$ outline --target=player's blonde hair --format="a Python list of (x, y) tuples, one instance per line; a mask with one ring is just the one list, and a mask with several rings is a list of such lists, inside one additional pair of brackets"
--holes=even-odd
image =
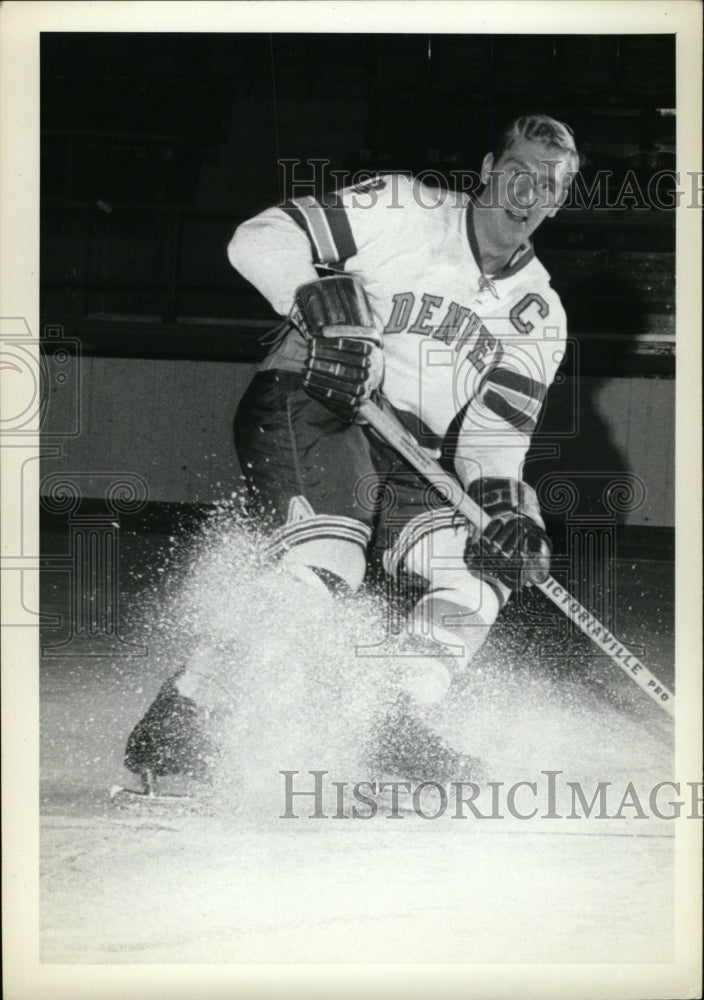
[(581, 163), (581, 156), (576, 146), (573, 132), (569, 126), (544, 114), (535, 114), (522, 116), (514, 120), (500, 133), (495, 154), (495, 161), (520, 138), (539, 142), (548, 148), (557, 150), (568, 158), (570, 165), (570, 173), (577, 173)]

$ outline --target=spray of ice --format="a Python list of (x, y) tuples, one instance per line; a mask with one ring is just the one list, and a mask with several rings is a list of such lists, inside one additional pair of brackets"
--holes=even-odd
[[(185, 547), (169, 569), (156, 624), (158, 654), (167, 674), (183, 663), (205, 678), (198, 698), (212, 707), (221, 727), (223, 751), (217, 767), (216, 786), (222, 806), (249, 815), (277, 817), (282, 805), (283, 771), (326, 770), (329, 779), (353, 782), (368, 779), (366, 754), (373, 732), (393, 698), (393, 657), (370, 654), (389, 651), (390, 608), (375, 594), (331, 601), (299, 583), (263, 559), (264, 537), (232, 508), (223, 507)], [(473, 666), (467, 682), (429, 714), (433, 727), (452, 745), (482, 759), (489, 778), (505, 781), (529, 780), (547, 769), (561, 770), (571, 780), (633, 779), (643, 784), (671, 776), (669, 721), (639, 702), (635, 711), (613, 703), (576, 672), (556, 679), (537, 662), (530, 663), (492, 639)]]

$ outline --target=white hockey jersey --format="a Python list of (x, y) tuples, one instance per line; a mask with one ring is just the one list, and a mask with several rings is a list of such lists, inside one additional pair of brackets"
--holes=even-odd
[[(404, 175), (392, 174), (315, 199), (307, 196), (267, 210), (240, 226), (227, 247), (232, 265), (259, 290), (282, 316), (290, 312), (296, 287), (319, 276), (321, 267), (357, 275), (364, 284), (378, 329), (383, 332), (385, 363), (383, 393), (424, 447), (436, 450), (453, 435), (456, 470), (464, 485), (481, 476), (508, 476), (520, 479), (523, 461), (548, 388), (563, 357), (566, 326), (564, 310), (529, 242), (519, 249), (507, 266), (492, 276), (483, 275), (473, 225), (473, 213), (480, 210), (464, 195), (428, 187)], [(266, 359), (263, 366), (301, 371), (307, 346), (295, 330)]]

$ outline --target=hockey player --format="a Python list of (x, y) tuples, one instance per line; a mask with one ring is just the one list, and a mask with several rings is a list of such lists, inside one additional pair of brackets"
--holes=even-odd
[[(238, 227), (227, 249), (230, 262), (288, 320), (240, 404), (235, 424), (238, 457), (256, 501), (273, 521), (272, 555), (287, 572), (319, 594), (355, 593), (363, 583), (372, 534), (389, 576), (412, 578), (424, 588), (409, 617), (398, 663), (399, 705), (380, 734), (376, 753), (381, 766), (437, 778), (461, 777), (463, 761), (431, 734), (422, 719), (423, 706), (442, 700), (452, 680), (476, 655), (512, 590), (540, 583), (548, 577), (551, 549), (534, 491), (522, 479), (522, 465), (548, 389), (561, 360), (566, 328), (564, 310), (532, 248), (530, 234), (560, 209), (580, 160), (570, 128), (544, 115), (517, 118), (502, 134), (498, 148), (482, 160), (480, 192), (474, 198), (430, 187), (402, 174), (387, 175), (322, 197), (297, 198), (265, 211)], [(125, 764), (134, 771), (186, 769), (202, 756), (195, 685), (188, 670), (168, 683), (129, 740)], [(444, 461), (491, 519), (481, 536), (462, 521), (393, 450), (356, 419), (360, 404), (374, 394), (392, 409), (426, 449)], [(312, 298), (323, 320), (317, 324), (299, 306)], [(394, 504), (374, 505), (375, 485), (384, 486)]]

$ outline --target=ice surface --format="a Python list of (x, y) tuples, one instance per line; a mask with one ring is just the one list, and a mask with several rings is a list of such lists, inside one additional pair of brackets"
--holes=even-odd
[[(325, 818), (311, 819), (308, 800), (296, 800), (297, 819), (284, 819), (284, 770), (299, 771), (300, 787), (313, 788), (309, 770), (326, 770), (326, 780), (353, 783), (369, 777), (361, 757), (372, 723), (390, 702), (394, 644), (387, 641), (388, 609), (373, 594), (329, 605), (263, 565), (260, 538), (224, 513), (188, 544), (177, 542), (148, 587), (136, 591), (129, 614), (141, 610), (133, 631), (150, 648), (148, 657), (52, 658), (44, 664), (42, 684), (42, 961), (58, 962), (668, 962), (672, 952), (673, 830), (668, 820), (636, 818), (634, 809), (623, 809), (623, 818), (531, 818), (454, 818), (453, 808), (433, 822), (412, 814), (393, 819), (382, 808), (373, 819), (335, 818), (335, 794), (326, 783)], [(518, 781), (538, 782), (540, 813), (545, 812), (546, 771), (560, 772), (554, 813), (569, 815), (572, 793), (566, 782), (580, 782), (590, 799), (599, 781), (609, 782), (609, 815), (616, 811), (628, 781), (644, 796), (655, 782), (672, 778), (671, 721), (641, 694), (628, 690), (618, 670), (594, 665), (585, 654), (572, 671), (536, 660), (539, 639), (523, 645), (497, 637), (465, 685), (430, 716), (435, 727), (455, 745), (481, 758), (505, 805), (505, 790)], [(208, 676), (201, 692), (225, 718), (227, 736), (215, 783), (218, 794), (207, 815), (119, 812), (107, 803), (107, 788), (123, 775), (121, 760), (126, 735), (162, 682), (182, 662)], [(532, 803), (524, 788), (515, 801), (528, 812)]]

